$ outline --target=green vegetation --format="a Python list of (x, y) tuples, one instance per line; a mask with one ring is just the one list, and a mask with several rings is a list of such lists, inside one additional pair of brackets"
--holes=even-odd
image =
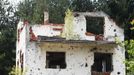
[[(127, 75), (133, 75), (134, 73), (134, 39), (130, 39), (130, 40), (125, 41), (126, 51), (127, 51), (126, 58), (126, 63)], [(134, 21), (134, 20), (133, 20), (129, 23), (133, 26), (129, 29), (133, 30), (134, 25)]]
[(9, 75), (25, 75), (26, 71), (27, 70), (22, 71), (22, 68), (14, 66), (13, 66), (10, 72), (9, 71)]
[(74, 28), (73, 23), (74, 15), (73, 17), (73, 12), (69, 9), (68, 9), (65, 14), (66, 14), (65, 19), (65, 26), (64, 24), (65, 28), (62, 34), (62, 37), (66, 38), (64, 37), (68, 38), (66, 39), (69, 40), (73, 39), (74, 40), (79, 38), (75, 37), (75, 34), (72, 29)]
[(15, 65), (15, 53), (16, 55), (15, 51), (16, 47), (15, 43), (16, 39), (16, 30), (17, 20), (17, 16), (16, 16), (12, 6), (11, 7), (7, 1), (0, 0), (0, 74), (3, 75), (8, 75), (8, 74), (10, 71), (13, 65), (14, 63)]

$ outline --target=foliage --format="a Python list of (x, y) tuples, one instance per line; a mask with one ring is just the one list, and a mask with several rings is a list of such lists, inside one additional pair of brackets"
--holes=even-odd
[(40, 24), (38, 23), (43, 23), (44, 16), (43, 12), (44, 14), (45, 0), (25, 0), (22, 2), (20, 2), (17, 11), (18, 9), (17, 14), (22, 20), (26, 20), (30, 22), (31, 23), (36, 24), (34, 23)]
[(80, 38), (80, 36), (76, 34), (73, 30), (74, 29), (73, 20), (74, 19), (73, 12), (69, 9), (64, 13), (66, 14), (65, 19), (65, 23), (64, 28), (66, 28), (62, 30), (64, 30), (62, 33), (62, 37), (64, 37), (65, 39), (65, 36), (67, 40), (79, 40)]
[(34, 4), (33, 2), (33, 9), (32, 7), (33, 11), (32, 10), (33, 14), (33, 18), (31, 19), (33, 19), (33, 23), (35, 23), (39, 24), (44, 22), (44, 13), (46, 5), (46, 1), (44, 0), (33, 0)]
[(50, 18), (50, 22), (53, 23), (64, 23), (65, 12), (69, 7), (71, 3), (70, 4), (70, 0), (47, 0), (48, 12), (49, 10)]
[(8, 73), (11, 69), (11, 68), (15, 62), (15, 52), (16, 46), (15, 48), (16, 34), (16, 30), (17, 18), (15, 14), (13, 13), (15, 13), (12, 6), (10, 6), (8, 1), (0, 0), (0, 74), (3, 75), (8, 75)]
[(110, 16), (117, 24), (118, 25), (123, 28), (124, 28), (125, 32), (125, 39), (129, 40), (130, 39), (134, 38), (133, 36), (134, 34), (133, 30), (130, 30), (131, 25), (130, 24), (129, 22), (133, 19), (134, 15), (134, 9), (133, 11), (134, 7), (134, 0), (98, 0), (98, 2), (95, 2), (96, 8), (96, 10), (101, 10), (105, 12), (109, 15), (110, 15)]
[(13, 65), (11, 72), (10, 70), (9, 75), (25, 75), (26, 71), (26, 70), (22, 72), (22, 69), (18, 67), (14, 66)]
[[(127, 75), (133, 75), (134, 73), (134, 40), (132, 39), (129, 40), (125, 42), (127, 54), (126, 57), (126, 63)], [(134, 20), (133, 20), (130, 22), (132, 26), (131, 28), (133, 31), (134, 25), (133, 27), (134, 23)]]
[(129, 23), (133, 26), (129, 29), (134, 30), (134, 21), (134, 20), (133, 20)]
[(128, 52), (126, 62), (126, 67), (128, 75), (134, 74), (134, 40), (132, 40), (128, 41), (130, 42), (126, 41), (126, 44), (127, 54)]
[(119, 37), (115, 36), (115, 40), (116, 44), (120, 45), (119, 46), (124, 48), (125, 44), (125, 43), (121, 41)]
[(42, 24), (44, 20), (44, 11), (48, 11), (50, 15), (50, 22), (57, 23), (63, 23), (64, 21), (64, 13), (67, 8), (68, 8), (69, 2), (68, 0), (25, 0), (19, 4), (18, 9), (18, 15), (22, 20), (26, 20), (30, 22), (31, 23), (36, 24), (34, 23), (38, 24)]
[(69, 8), (66, 12), (65, 23), (64, 29), (62, 30), (64, 30), (62, 34), (62, 38), (63, 36), (65, 38), (66, 36), (69, 40), (70, 38), (68, 37), (72, 36), (73, 30), (72, 32), (73, 26), (73, 14), (71, 10)]
[(29, 0), (24, 0), (24, 1), (20, 3), (17, 10), (18, 10), (17, 13), (17, 14), (22, 20), (26, 20), (30, 22), (32, 21), (34, 17), (33, 18), (34, 14), (33, 16), (34, 12), (33, 14), (34, 9), (33, 9), (35, 6), (33, 1)]
[(74, 11), (83, 12), (90, 11), (94, 11), (95, 9), (95, 4), (90, 0), (72, 0), (72, 3), (70, 8), (74, 10)]
[(22, 75), (21, 69), (17, 67), (16, 69), (16, 66), (13, 66), (11, 71), (10, 71), (9, 75)]

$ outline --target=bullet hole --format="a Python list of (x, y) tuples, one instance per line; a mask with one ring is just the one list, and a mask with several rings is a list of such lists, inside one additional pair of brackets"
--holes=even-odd
[(119, 50), (118, 47), (117, 50)]
[(71, 46), (70, 47), (73, 51), (73, 46)]
[(40, 68), (37, 69), (40, 70)]
[(73, 15), (75, 16), (73, 17), (78, 17), (80, 15), (77, 13)]
[(30, 70), (31, 72), (33, 71), (31, 70)]
[(62, 48), (63, 48), (62, 44), (61, 47)]
[(114, 29), (114, 32), (116, 32), (116, 29)]
[(85, 65), (83, 64), (80, 66), (83, 67)]
[(86, 62), (85, 67), (88, 67), (88, 64)]
[(87, 61), (87, 58), (84, 59)]
[(108, 50), (105, 51), (108, 52)]
[(95, 47), (90, 50), (93, 51), (97, 50), (97, 47)]
[(39, 56), (39, 61), (41, 58), (41, 56)]
[(34, 63), (36, 63), (35, 60)]
[(98, 50), (103, 50), (101, 48)]
[(118, 75), (120, 75), (120, 72), (117, 72)]
[(47, 47), (50, 48), (50, 46)]
[(115, 32), (115, 37), (117, 37), (117, 34)]
[(83, 31), (83, 29), (80, 30)]

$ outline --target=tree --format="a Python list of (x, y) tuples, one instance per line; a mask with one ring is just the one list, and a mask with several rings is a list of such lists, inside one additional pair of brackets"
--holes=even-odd
[(47, 5), (48, 3), (47, 7), (48, 5), (48, 9), (50, 16), (50, 22), (55, 23), (64, 23), (65, 11), (69, 8), (71, 3), (70, 2), (69, 0), (47, 0)]
[(34, 12), (32, 11), (34, 11), (35, 3), (31, 0), (24, 0), (24, 1), (19, 3), (17, 10), (17, 14), (21, 20), (26, 20), (30, 22), (30, 24), (33, 20), (34, 16)]
[(32, 7), (33, 11), (33, 23), (35, 23), (39, 24), (44, 22), (44, 11), (48, 9), (44, 9), (48, 6), (46, 6), (46, 1), (44, 0), (33, 0), (34, 4), (33, 2), (33, 9)]
[(64, 18), (65, 12), (68, 7), (69, 3), (69, 0), (25, 0), (19, 4), (18, 9), (18, 16), (23, 20), (27, 20), (31, 23), (36, 24), (34, 23), (38, 24), (42, 24), (44, 20), (44, 11), (48, 11), (50, 15), (50, 22), (57, 23), (62, 23), (64, 22)]
[[(134, 73), (134, 39), (130, 39), (125, 42), (126, 46), (125, 47), (127, 51), (126, 56), (126, 65), (127, 75), (133, 75)], [(134, 20), (133, 20), (129, 23), (133, 26), (129, 29), (134, 30), (134, 21)]]
[(90, 11), (94, 11), (95, 9), (95, 4), (90, 0), (72, 0), (71, 8), (75, 11), (82, 12)]
[(3, 75), (8, 75), (8, 73), (11, 69), (12, 67), (15, 63), (15, 53), (16, 45), (15, 47), (16, 35), (16, 31), (17, 17), (14, 16), (16, 16), (12, 7), (12, 6), (9, 5), (8, 1), (0, 0), (0, 74)]
[(128, 39), (126, 40), (134, 38), (133, 36), (134, 34), (133, 30), (130, 30), (131, 25), (130, 24), (129, 22), (134, 18), (134, 9), (133, 11), (134, 7), (134, 0), (97, 0), (99, 1), (95, 3), (97, 8), (95, 9), (97, 10), (101, 10), (105, 12), (109, 15), (110, 15), (110, 16), (117, 24), (118, 25), (123, 28), (124, 28), (125, 32), (125, 39)]

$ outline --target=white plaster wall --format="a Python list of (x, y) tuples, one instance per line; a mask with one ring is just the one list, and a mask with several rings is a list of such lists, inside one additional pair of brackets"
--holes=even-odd
[[(18, 25), (17, 29), (21, 29), (22, 27), (22, 31), (19, 33), (17, 34), (20, 35), (19, 38), (16, 38), (20, 40), (18, 41), (17, 39), (16, 44), (16, 66), (20, 68), (21, 66), (20, 59), (20, 55), (21, 57), (20, 53), (24, 55), (25, 56), (26, 53), (25, 53), (27, 41), (27, 25), (23, 25), (23, 22), (20, 22)], [(19, 62), (19, 65), (17, 65), (17, 62)], [(26, 63), (22, 64), (25, 65), (25, 64)], [(24, 59), (25, 59), (26, 58), (24, 58)]]
[[(108, 17), (110, 16), (108, 16), (104, 13), (100, 12), (96, 12), (94, 13), (90, 12), (86, 13), (88, 12), (84, 13), (85, 12), (81, 13), (77, 13), (80, 15), (76, 17), (75, 16), (73, 22), (74, 28), (73, 26), (74, 30), (73, 28), (74, 34), (75, 32), (78, 36), (79, 34), (80, 39), (83, 40), (90, 40), (95, 41), (95, 36), (87, 36), (85, 35), (86, 31), (86, 21), (85, 16), (98, 17), (104, 17), (105, 21), (104, 19), (105, 22), (104, 27), (104, 37), (105, 39), (103, 40), (114, 41), (115, 41), (115, 35), (117, 35), (117, 38), (118, 36), (121, 41), (125, 40), (124, 39), (124, 30), (116, 25), (116, 24), (113, 20)], [(63, 26), (55, 26), (52, 24), (48, 24), (50, 25), (33, 25), (32, 28), (35, 35), (37, 36), (39, 35), (52, 37), (53, 36), (59, 36), (61, 35), (61, 31), (56, 31), (52, 29), (55, 28), (63, 28), (64, 30)]]
[(80, 36), (81, 41), (82, 40), (83, 40), (87, 39), (85, 38), (86, 34), (85, 36), (86, 30), (86, 20), (84, 16), (85, 15), (81, 15), (77, 17), (74, 17), (74, 19), (73, 23), (74, 27), (73, 26), (74, 30), (73, 28), (74, 33), (75, 33)]
[[(19, 60), (19, 50), (22, 50), (24, 54), (24, 67), (26, 71), (26, 75), (91, 75), (91, 65), (93, 64), (94, 60), (94, 52), (113, 53), (113, 61), (114, 71), (110, 74), (113, 75), (117, 75), (117, 71), (118, 72), (122, 73), (119, 75), (125, 75), (125, 66), (123, 62), (125, 58), (125, 50), (120, 47), (116, 47), (116, 45), (114, 48), (108, 45), (104, 44), (100, 46), (99, 46), (98, 50), (93, 52), (93, 51), (90, 50), (94, 47), (90, 45), (92, 44), (73, 44), (67, 43), (69, 44), (57, 43), (49, 43), (43, 42), (45, 43), (35, 42), (29, 42), (29, 27), (24, 26), (24, 27), (20, 35), (20, 42), (17, 43), (17, 47), (16, 60)], [(60, 69), (47, 69), (45, 68), (46, 62), (46, 51), (61, 51), (66, 52), (66, 57), (67, 67), (68, 68), (59, 70)], [(121, 40), (122, 42), (124, 39), (123, 30), (117, 26), (116, 26), (115, 22), (111, 20), (105, 15), (101, 15), (101, 16), (105, 16), (105, 22), (104, 33), (104, 37), (107, 38), (108, 41), (114, 41), (114, 37), (116, 33), (117, 35)], [(85, 13), (82, 15), (81, 13), (81, 16), (77, 17), (74, 18), (74, 31), (81, 36), (81, 40), (94, 40), (94, 36), (87, 36), (85, 35), (86, 29), (86, 21), (84, 15), (94, 15), (92, 14), (94, 13), (88, 14), (90, 13)], [(36, 36), (40, 35), (45, 36), (50, 36), (50, 37), (54, 36), (58, 36), (62, 33), (59, 31), (55, 31), (52, 29), (56, 27), (51, 25), (35, 25), (33, 26), (32, 27), (33, 32)], [(89, 64), (88, 65), (88, 67), (85, 67), (85, 63)], [(58, 28), (63, 28), (60, 26), (56, 26)], [(19, 27), (20, 29), (22, 25), (19, 25)], [(116, 29), (116, 32), (114, 32), (114, 29)], [(93, 14), (95, 15), (99, 15), (100, 14)], [(81, 30), (82, 29), (84, 30)]]
[(118, 46), (114, 49), (113, 60), (114, 58), (113, 63), (113, 69), (116, 71), (111, 73), (113, 74), (111, 75), (117, 75), (118, 72), (120, 72), (120, 75), (126, 75), (125, 70), (125, 61), (124, 63), (125, 59), (125, 49), (119, 46)]
[(74, 30), (73, 28), (75, 34), (76, 33), (78, 36), (79, 34), (80, 40), (88, 40), (95, 41), (95, 36), (88, 36), (84, 33), (88, 32), (86, 30), (86, 23), (85, 14), (80, 14), (79, 12), (80, 15), (76, 17), (74, 17), (74, 19), (73, 23), (74, 27), (73, 26)]
[[(107, 17), (105, 17), (105, 22), (104, 33), (104, 37), (107, 38), (108, 41), (115, 41), (115, 37), (114, 39), (115, 35), (117, 35), (118, 38), (122, 41), (124, 41), (124, 30), (116, 25), (116, 23), (111, 19)], [(114, 32), (114, 30), (115, 30), (115, 31)]]
[(35, 25), (33, 26), (32, 27), (33, 32), (37, 37), (39, 35), (52, 37), (53, 36), (58, 36), (62, 33), (59, 31), (54, 31), (53, 28), (63, 28), (60, 26), (55, 26), (57, 27), (50, 25)]
[(79, 35), (80, 35), (82, 41), (83, 40), (90, 40), (94, 41), (95, 40), (95, 36), (87, 36), (85, 35), (86, 31), (86, 21), (85, 16), (98, 17), (104, 17), (104, 37), (105, 39), (103, 40), (114, 41), (115, 41), (115, 36), (116, 34), (118, 38), (122, 41), (124, 41), (124, 30), (116, 25), (116, 24), (113, 20), (109, 18), (109, 16), (102, 12), (85, 12), (79, 13), (80, 12), (76, 13), (80, 15), (76, 17), (74, 17), (74, 22), (73, 20), (74, 24), (74, 32)]
[[(122, 73), (119, 75), (125, 75), (125, 66), (123, 62), (124, 58), (124, 51), (119, 47), (116, 48), (116, 46), (104, 45), (97, 46), (97, 50), (93, 51), (90, 50), (95, 47), (96, 47), (95, 45), (93, 46), (90, 44), (74, 44), (68, 43), (70, 44), (60, 43), (49, 43), (43, 42), (45, 43), (40, 43), (30, 42), (32, 43), (28, 43), (26, 55), (26, 62), (25, 60), (26, 65), (25, 67), (27, 70), (26, 75), (91, 75), (91, 65), (93, 64), (94, 60), (94, 52), (112, 53), (113, 53), (113, 61), (114, 71), (112, 71), (111, 75), (117, 75), (117, 71), (118, 72)], [(66, 52), (66, 61), (67, 65), (66, 69), (47, 69), (45, 68), (46, 64), (46, 51), (53, 51), (62, 52)], [(87, 62), (88, 66), (86, 68), (85, 65)]]

